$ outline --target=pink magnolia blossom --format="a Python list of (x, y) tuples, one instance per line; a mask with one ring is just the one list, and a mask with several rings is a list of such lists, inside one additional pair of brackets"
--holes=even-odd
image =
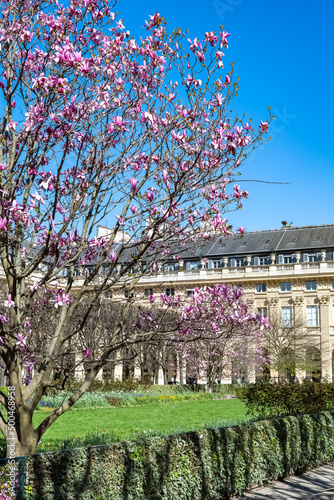
[(8, 309), (9, 309), (18, 305), (13, 301), (12, 302), (11, 294), (8, 295), (8, 300), (5, 300), (4, 303), (4, 307)]
[(137, 187), (137, 183), (139, 182), (135, 179), (131, 177), (130, 180), (131, 191), (134, 193), (136, 193)]

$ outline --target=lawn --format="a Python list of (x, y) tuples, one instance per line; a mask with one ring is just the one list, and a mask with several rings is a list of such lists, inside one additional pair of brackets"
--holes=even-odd
[[(214, 422), (223, 420), (235, 422), (245, 419), (246, 409), (245, 405), (238, 399), (231, 400), (212, 400), (179, 402), (130, 407), (125, 407), (93, 409), (85, 409), (71, 410), (59, 418), (45, 434), (42, 440), (60, 439), (97, 430), (101, 432), (104, 430), (111, 431), (117, 430), (121, 438), (125, 438), (134, 431), (141, 432), (152, 428), (163, 433), (168, 433), (175, 428), (180, 428), (187, 430)], [(33, 423), (39, 424), (46, 416), (37, 412)]]
[[(237, 399), (229, 400), (208, 400), (153, 404), (142, 406), (100, 408), (72, 409), (59, 418), (42, 437), (43, 449), (48, 449), (48, 443), (59, 442), (74, 436), (84, 436), (89, 433), (95, 432), (100, 433), (106, 431), (112, 435), (116, 433), (119, 439), (133, 439), (137, 436), (151, 430), (159, 434), (166, 434), (198, 429), (202, 427), (220, 426), (238, 423), (247, 420), (245, 405)], [(34, 425), (38, 425), (48, 414), (43, 412), (37, 412), (34, 416)]]

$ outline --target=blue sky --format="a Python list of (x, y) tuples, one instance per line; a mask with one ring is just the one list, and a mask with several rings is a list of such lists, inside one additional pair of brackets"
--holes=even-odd
[(314, 2), (303, 0), (271, 2), (263, 0), (142, 0), (119, 0), (116, 8), (126, 28), (137, 36), (147, 16), (157, 11), (167, 19), (169, 30), (179, 26), (190, 31), (189, 36), (203, 38), (205, 31), (215, 30), (221, 24), (231, 34), (224, 64), (235, 62), (234, 75), (240, 77), (240, 91), (233, 108), (238, 115), (244, 113), (256, 123), (267, 116), (267, 109), (270, 105), (276, 118), (271, 131), (272, 140), (255, 153), (243, 166), (241, 178), (290, 183), (278, 185), (250, 182), (240, 183), (242, 188), (248, 190), (250, 195), (242, 210), (231, 214), (229, 220), (236, 227), (243, 225), (249, 231), (280, 227), (282, 220), (292, 221), (295, 226), (334, 223), (334, 195), (333, 114), (334, 70), (333, 66), (334, 38), (332, 34), (334, 17), (334, 3), (329, 0)]

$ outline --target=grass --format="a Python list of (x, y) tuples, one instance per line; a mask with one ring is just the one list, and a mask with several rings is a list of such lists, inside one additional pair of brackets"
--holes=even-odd
[[(67, 439), (76, 443), (81, 442), (81, 446), (87, 446), (87, 434), (95, 435), (104, 434), (103, 440), (92, 439), (92, 444), (108, 442), (108, 434), (111, 442), (115, 440), (134, 439), (141, 435), (151, 435), (168, 434), (193, 430), (198, 430), (202, 427), (217, 427), (231, 425), (249, 420), (246, 416), (246, 408), (243, 402), (237, 399), (229, 400), (213, 400), (189, 401), (129, 407), (92, 408), (82, 409), (72, 409), (60, 417), (42, 437), (43, 447), (39, 444), (38, 451), (47, 450), (61, 444)], [(43, 412), (39, 412), (34, 415), (33, 421), (35, 426), (45, 419), (47, 414)]]

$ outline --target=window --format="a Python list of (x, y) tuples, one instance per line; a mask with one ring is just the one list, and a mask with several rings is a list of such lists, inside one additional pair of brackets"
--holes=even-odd
[(334, 280), (332, 280), (332, 289), (334, 289)]
[(282, 307), (281, 312), (281, 318), (282, 326), (285, 327), (292, 327), (292, 307)]
[(315, 291), (316, 289), (316, 281), (306, 281), (306, 290), (309, 291)]
[(292, 254), (288, 255), (279, 254), (278, 257), (278, 264), (288, 264), (295, 263), (296, 261), (296, 254)]
[(178, 271), (179, 269), (179, 264), (177, 263), (168, 263), (163, 265), (163, 271), (166, 272)]
[(291, 282), (282, 282), (281, 285), (281, 291), (284, 292), (290, 292), (291, 290)]
[(105, 291), (103, 295), (104, 295), (105, 298), (111, 299), (112, 297), (112, 291)]
[(312, 254), (308, 254), (309, 262), (317, 262), (321, 261), (321, 252), (319, 252)]
[(152, 294), (153, 296), (153, 289), (151, 288), (147, 289), (145, 289), (144, 292), (144, 296), (147, 298), (151, 296)]
[(124, 293), (124, 298), (129, 299), (127, 298), (131, 298), (133, 297), (133, 293), (131, 293), (131, 295), (129, 290), (125, 290)]
[(186, 264), (186, 270), (196, 270), (201, 268), (201, 264), (200, 261), (188, 261), (184, 264)]
[(239, 258), (235, 259), (236, 263), (236, 267), (245, 267), (247, 264), (247, 260), (244, 258)]
[(209, 259), (207, 263), (206, 261), (205, 267), (206, 269), (221, 268), (224, 266), (223, 259), (217, 260), (213, 260)]
[(257, 284), (256, 287), (256, 293), (262, 293), (266, 292), (266, 283), (260, 283), (262, 284)]
[(317, 306), (307, 306), (307, 325), (310, 327), (314, 327), (318, 326), (318, 310)]
[(167, 288), (166, 290), (166, 294), (168, 297), (173, 296), (174, 296), (174, 288)]
[(267, 309), (266, 307), (261, 307), (257, 309), (258, 314), (262, 317), (265, 318), (269, 317), (268, 316)]
[(265, 265), (269, 264), (269, 258), (267, 257), (260, 257), (259, 262), (261, 266), (264, 265)]
[(194, 290), (192, 289), (187, 289), (186, 291), (186, 295), (189, 297), (194, 295)]

